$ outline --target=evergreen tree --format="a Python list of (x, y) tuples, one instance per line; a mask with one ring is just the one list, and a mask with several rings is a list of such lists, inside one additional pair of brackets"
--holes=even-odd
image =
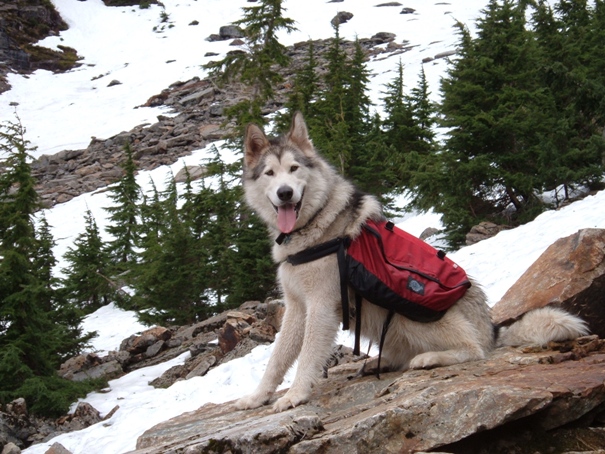
[[(366, 62), (367, 56), (360, 43), (357, 39), (354, 44), (354, 51), (350, 60), (348, 60), (345, 68), (347, 81), (346, 88), (346, 94), (343, 101), (344, 105), (345, 119), (349, 125), (352, 139), (355, 143), (362, 143), (371, 128), (370, 109), (372, 104), (369, 96), (367, 92), (368, 88), (370, 74), (367, 68)], [(360, 161), (363, 161), (363, 149), (357, 149), (353, 156), (353, 165)]]
[(526, 28), (525, 9), (522, 4), (517, 5), (511, 0), (498, 1), (491, 0), (478, 23), (478, 38), (473, 40), (468, 31), (461, 26), (460, 58), (455, 61), (448, 71), (448, 75), (442, 82), (443, 102), (441, 107), (444, 126), (450, 128), (440, 163), (432, 167), (440, 173), (435, 179), (442, 189), (433, 201), (437, 210), (443, 213), (443, 219), (453, 241), (460, 242), (471, 226), (486, 218), (501, 216), (510, 205), (515, 211), (506, 211), (511, 216), (508, 222), (521, 222), (533, 218), (542, 208), (533, 191), (542, 185), (539, 166), (539, 138), (548, 127), (547, 110), (548, 100), (539, 84), (538, 71), (538, 54), (533, 36)]
[(65, 277), (62, 283), (67, 298), (86, 313), (90, 313), (108, 303), (115, 298), (115, 291), (109, 279), (109, 258), (102, 241), (97, 224), (90, 210), (85, 213), (85, 231), (79, 235), (74, 242), (74, 247), (70, 247), (63, 257), (69, 265), (63, 269)]
[(79, 336), (80, 318), (66, 318), (65, 306), (53, 287), (52, 268), (55, 262), (52, 252), (53, 240), (47, 223), (43, 217), (37, 232), (33, 218), (34, 213), (39, 207), (35, 184), (28, 161), (29, 142), (24, 138), (25, 130), (21, 124), (7, 123), (0, 133), (0, 153), (7, 156), (2, 165), (3, 171), (0, 175), (0, 306), (0, 403), (22, 396), (26, 398), (31, 411), (35, 413), (54, 414), (66, 412), (68, 405), (82, 388), (68, 381), (58, 379), (54, 373), (65, 356), (79, 351), (85, 339)]
[(171, 173), (168, 178), (166, 190), (162, 194), (161, 201), (155, 185), (151, 205), (144, 205), (140, 208), (145, 220), (150, 221), (150, 226), (144, 230), (141, 244), (145, 246), (140, 254), (140, 258), (135, 268), (133, 283), (136, 290), (136, 303), (139, 310), (139, 318), (146, 323), (161, 323), (184, 324), (193, 323), (211, 315), (204, 293), (207, 287), (206, 270), (208, 255), (201, 245), (190, 222), (179, 208), (179, 196), (174, 178)]
[(104, 208), (108, 213), (110, 223), (106, 229), (113, 238), (106, 248), (110, 258), (112, 272), (118, 274), (128, 271), (136, 261), (135, 247), (138, 241), (138, 218), (139, 214), (138, 203), (140, 196), (140, 188), (135, 178), (136, 169), (130, 147), (125, 147), (126, 159), (122, 166), (124, 174), (118, 183), (110, 187), (109, 196), (115, 205)]
[(334, 27), (335, 34), (327, 54), (327, 71), (323, 78), (323, 89), (318, 93), (315, 105), (316, 115), (306, 119), (313, 142), (322, 153), (343, 175), (347, 175), (348, 168), (353, 150), (353, 143), (350, 139), (349, 128), (345, 120), (344, 104), (347, 83), (346, 64), (346, 54), (342, 47), (342, 41), (340, 37), (338, 23)]
[(276, 126), (277, 130), (284, 131), (288, 130), (291, 124), (295, 112), (300, 111), (305, 117), (310, 118), (315, 115), (314, 103), (319, 87), (320, 79), (317, 73), (317, 63), (313, 41), (309, 40), (307, 58), (302, 69), (296, 74), (292, 90), (285, 105), (286, 111), (278, 115), (276, 119)]
[(411, 107), (416, 124), (417, 130), (416, 144), (413, 148), (421, 153), (429, 153), (435, 150), (436, 146), (435, 133), (434, 128), (436, 124), (436, 106), (430, 99), (429, 87), (423, 67), (421, 70), (418, 86), (411, 89), (410, 100)]
[(550, 127), (541, 138), (540, 166), (544, 177), (544, 189), (563, 188), (562, 198), (568, 198), (570, 188), (578, 184), (593, 184), (599, 181), (603, 170), (601, 162), (605, 146), (600, 136), (605, 118), (603, 110), (605, 91), (603, 75), (590, 70), (594, 62), (605, 61), (605, 53), (602, 48), (590, 39), (591, 33), (592, 12), (586, 1), (578, 0), (571, 1), (563, 0), (556, 5), (556, 16), (545, 1), (537, 4), (533, 17), (535, 32), (541, 53), (541, 81), (550, 99), (549, 113)]
[(382, 128), (384, 122), (376, 112), (369, 122), (369, 130), (363, 138), (363, 159), (359, 159), (352, 172), (360, 189), (378, 197), (385, 210), (395, 215), (392, 195), (396, 192), (400, 183), (400, 168), (396, 155), (386, 142), (385, 133)]
[(404, 64), (399, 60), (396, 77), (390, 83), (386, 84), (385, 96), (383, 100), (385, 116), (383, 123), (385, 145), (390, 149), (390, 160), (397, 169), (393, 174), (395, 178), (393, 185), (397, 187), (408, 186), (411, 179), (411, 173), (408, 155), (415, 150), (413, 146), (418, 133), (413, 110), (404, 89)]
[(239, 127), (235, 137), (243, 136), (243, 128), (250, 122), (263, 124), (264, 120), (261, 114), (261, 108), (265, 102), (273, 97), (275, 86), (283, 80), (281, 76), (272, 66), (286, 67), (290, 62), (286, 49), (277, 39), (277, 34), (283, 30), (289, 33), (295, 29), (293, 20), (283, 16), (284, 11), (283, 0), (260, 0), (257, 6), (242, 7), (243, 17), (233, 24), (242, 27), (247, 46), (246, 52), (231, 52), (223, 59), (206, 65), (213, 75), (219, 76), (222, 81), (231, 81), (236, 80), (249, 86), (251, 90), (249, 98), (228, 109), (226, 113), (229, 118), (236, 119)]

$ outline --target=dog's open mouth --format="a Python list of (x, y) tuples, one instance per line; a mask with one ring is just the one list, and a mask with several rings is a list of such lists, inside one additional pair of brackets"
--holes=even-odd
[(291, 203), (285, 203), (279, 206), (274, 206), (277, 213), (277, 223), (279, 230), (283, 233), (287, 234), (293, 231), (302, 205), (302, 198), (297, 204)]

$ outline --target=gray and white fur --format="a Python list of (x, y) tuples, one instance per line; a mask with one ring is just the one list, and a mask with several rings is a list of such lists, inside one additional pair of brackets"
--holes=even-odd
[[(296, 267), (285, 261), (288, 256), (331, 239), (344, 236), (356, 237), (367, 219), (383, 219), (382, 207), (374, 197), (360, 192), (321, 157), (310, 142), (303, 116), (297, 113), (287, 134), (276, 139), (269, 139), (257, 125), (248, 125), (244, 140), (244, 165), (243, 184), (247, 203), (265, 221), (272, 241), (280, 236), (286, 239), (281, 244), (273, 243), (273, 259), (279, 264), (277, 278), (283, 292), (285, 309), (282, 327), (262, 380), (253, 393), (238, 400), (235, 405), (241, 409), (254, 408), (268, 403), (290, 367), (298, 358), (298, 368), (291, 388), (272, 405), (276, 412), (305, 403), (310, 399), (314, 383), (319, 379), (331, 353), (341, 320), (340, 282), (336, 255), (331, 255)], [(497, 340), (484, 293), (475, 281), (466, 293), (439, 321), (426, 323), (416, 322), (395, 314), (386, 336), (382, 356), (381, 369), (398, 370), (429, 368), (483, 359), (498, 345), (545, 344), (549, 341), (574, 338), (587, 333), (586, 324), (578, 318), (558, 309), (546, 308), (533, 311), (511, 326), (501, 329)], [(386, 310), (364, 300), (362, 308), (361, 335), (375, 343), (379, 341), (387, 314)], [(368, 372), (376, 367), (376, 360), (367, 367)]]

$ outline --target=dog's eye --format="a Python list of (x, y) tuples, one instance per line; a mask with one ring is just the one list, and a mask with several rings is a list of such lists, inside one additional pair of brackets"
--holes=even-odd
[(273, 176), (274, 175), (274, 171), (273, 170), (269, 170), (265, 172), (265, 175), (269, 176)]
[(290, 169), (291, 172), (295, 172), (299, 167), (298, 165), (292, 165)]

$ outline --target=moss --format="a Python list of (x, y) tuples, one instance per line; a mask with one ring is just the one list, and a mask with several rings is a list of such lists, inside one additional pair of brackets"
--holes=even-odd
[(66, 71), (78, 66), (81, 59), (78, 55), (76, 50), (70, 47), (64, 46), (58, 46), (60, 51), (55, 50), (35, 45), (24, 45), (24, 50), (30, 55), (32, 66), (43, 69), (62, 72)]

